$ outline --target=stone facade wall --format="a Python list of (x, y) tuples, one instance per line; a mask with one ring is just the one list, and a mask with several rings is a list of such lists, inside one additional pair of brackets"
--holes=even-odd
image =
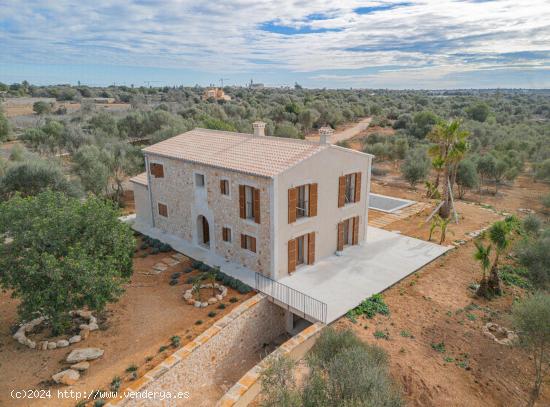
[[(164, 165), (164, 178), (149, 177), (153, 200), (153, 210), (155, 227), (186, 240), (196, 245), (200, 244), (197, 220), (201, 214), (208, 220), (210, 232), (210, 249), (228, 260), (245, 266), (260, 273), (270, 276), (272, 267), (271, 254), (271, 222), (272, 179), (259, 177), (164, 157), (148, 154), (149, 163), (158, 163)], [(260, 189), (260, 203), (261, 223), (257, 224), (252, 221), (241, 219), (239, 215), (239, 187), (242, 183)], [(246, 234), (256, 238), (256, 253), (241, 249), (240, 234)], [(230, 187), (230, 196), (221, 195), (220, 184), (221, 179), (228, 179)], [(231, 228), (232, 241), (230, 243), (222, 241), (222, 226)], [(205, 178), (205, 188), (195, 187), (195, 173), (203, 174)], [(159, 202), (168, 206), (168, 217), (159, 216), (158, 209)]]
[[(258, 294), (236, 308), (228, 315), (221, 319), (199, 336), (167, 358), (159, 365), (131, 384), (124, 390), (136, 392), (170, 392), (174, 393), (187, 391), (192, 392), (199, 387), (213, 384), (216, 371), (220, 371), (243, 359), (244, 354), (260, 350), (263, 344), (268, 342), (285, 332), (285, 317), (284, 310), (270, 302), (264, 294)], [(154, 406), (162, 406), (166, 405), (166, 400), (128, 398), (111, 401), (107, 406), (126, 406), (131, 407)], [(173, 400), (174, 406), (188, 405), (188, 399)]]

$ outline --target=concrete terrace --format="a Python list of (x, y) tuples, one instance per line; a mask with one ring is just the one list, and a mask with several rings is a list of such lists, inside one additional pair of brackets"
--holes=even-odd
[[(342, 256), (333, 255), (318, 261), (314, 265), (301, 267), (290, 276), (282, 278), (277, 282), (327, 304), (326, 323), (330, 323), (342, 316), (371, 295), (382, 292), (399, 281), (450, 250), (453, 246), (443, 246), (369, 226), (365, 245), (347, 247)], [(238, 279), (255, 288), (255, 272), (242, 266), (230, 262), (204, 249), (191, 245), (180, 238), (134, 222), (134, 217), (130, 216), (124, 219), (133, 223), (132, 227), (139, 232), (158, 239), (169, 244), (176, 250), (192, 258), (203, 262), (213, 267), (218, 267), (223, 272)]]

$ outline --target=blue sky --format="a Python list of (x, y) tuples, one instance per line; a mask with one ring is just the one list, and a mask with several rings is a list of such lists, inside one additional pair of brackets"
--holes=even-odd
[(38, 84), (81, 83), (93, 85), (125, 84), (144, 85), (207, 85), (225, 78), (224, 83), (242, 85), (251, 80), (275, 86), (301, 84), (307, 87), (350, 88), (468, 88), (517, 87), (550, 88), (550, 2), (546, 0), (512, 1), (443, 0), (399, 1), (312, 0), (305, 2), (290, 0), (266, 1), (237, 0), (211, 1), (161, 0), (96, 0), (89, 2), (70, 0), (42, 1), (0, 0), (0, 82), (10, 83), (25, 80)]

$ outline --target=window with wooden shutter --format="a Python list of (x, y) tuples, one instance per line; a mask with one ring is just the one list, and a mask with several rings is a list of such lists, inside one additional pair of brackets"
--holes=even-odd
[(260, 189), (254, 187), (253, 192), (253, 209), (254, 219), (255, 223), (260, 224), (261, 219), (260, 212)]
[(344, 224), (345, 223), (342, 222), (338, 223), (337, 236), (337, 251), (342, 251), (344, 247)]
[(227, 180), (220, 180), (220, 193), (223, 195), (229, 195), (229, 181)]
[(309, 215), (310, 217), (317, 216), (317, 212), (318, 192), (318, 184), (314, 183), (309, 185)]
[(156, 178), (163, 178), (164, 176), (164, 172), (163, 165), (161, 164), (155, 163), (151, 163), (150, 166), (150, 174)]
[(241, 247), (242, 249), (246, 249), (246, 236), (245, 234), (241, 234)]
[(244, 249), (248, 250), (252, 252), (256, 253), (256, 238), (245, 234), (241, 234), (241, 248)]
[(296, 221), (296, 217), (297, 197), (297, 189), (295, 188), (290, 188), (288, 191), (288, 223), (290, 224)]
[(293, 273), (296, 269), (296, 258), (297, 254), (296, 245), (296, 241), (297, 240), (293, 239), (288, 241), (288, 273)]
[(168, 217), (168, 213), (166, 204), (158, 203), (158, 211), (159, 215), (164, 217)]
[(232, 238), (231, 233), (231, 229), (227, 227), (223, 227), (222, 230), (222, 240), (226, 242), (231, 242)]
[(243, 185), (239, 185), (239, 204), (240, 218), (245, 219), (246, 217), (246, 203), (245, 190), (245, 186)]
[(255, 253), (256, 253), (256, 238), (254, 237), (249, 236), (250, 243), (249, 248), (249, 250)]
[(357, 216), (353, 218), (352, 235), (352, 243), (353, 245), (357, 245), (358, 244), (359, 230), (359, 222), (360, 224), (359, 216)]
[(308, 259), (307, 260), (307, 264), (311, 265), (314, 264), (315, 260), (315, 232), (310, 232), (308, 235), (308, 251), (307, 255)]
[(355, 175), (355, 193), (354, 202), (358, 202), (360, 201), (361, 191), (361, 172), (357, 172)]
[(338, 193), (338, 206), (339, 208), (344, 206), (345, 204), (346, 181), (346, 176), (340, 176), (339, 178)]

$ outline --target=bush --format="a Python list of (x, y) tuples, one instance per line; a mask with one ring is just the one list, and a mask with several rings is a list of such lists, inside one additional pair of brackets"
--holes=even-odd
[(171, 279), (169, 283), (169, 285), (173, 286), (178, 284), (178, 279)]
[(161, 252), (168, 252), (172, 250), (172, 247), (168, 244), (161, 244), (160, 249)]
[(376, 314), (389, 315), (389, 307), (385, 303), (381, 294), (375, 294), (362, 302), (362, 303), (355, 308), (349, 311), (346, 315), (351, 319), (361, 315), (365, 315), (369, 319), (374, 317)]
[(372, 175), (377, 176), (383, 176), (387, 175), (388, 171), (385, 169), (380, 167), (374, 166), (373, 166), (371, 171)]
[(153, 254), (154, 255), (159, 253), (160, 251), (161, 250), (157, 247), (153, 247), (151, 250), (151, 254)]
[(115, 376), (111, 382), (110, 387), (111, 391), (116, 392), (120, 389), (121, 382), (121, 378), (119, 376)]
[(211, 311), (208, 313), (208, 317), (212, 317), (211, 318), (216, 316), (217, 314), (215, 313), (217, 312)]
[(234, 297), (231, 297), (229, 300), (230, 303), (234, 303), (238, 302), (238, 298)]
[(408, 155), (405, 161), (401, 167), (401, 172), (405, 180), (414, 188), (420, 181), (424, 180), (428, 176), (430, 167), (430, 162), (424, 150), (412, 150)]
[(220, 303), (217, 308), (219, 309), (223, 309), (222, 310), (226, 308), (226, 305), (224, 303)]
[(207, 272), (210, 271), (211, 267), (204, 263), (201, 263), (200, 267), (199, 265), (199, 270), (203, 272)]
[(181, 338), (179, 336), (175, 335), (170, 338), (172, 346), (175, 348), (179, 347), (181, 344)]
[(203, 263), (199, 261), (193, 260), (191, 266), (194, 269), (199, 269)]
[(310, 373), (303, 379), (303, 386), (298, 386), (294, 376), (294, 363), (285, 356), (274, 359), (263, 373), (261, 379), (264, 406), (354, 406), (393, 407), (402, 406), (403, 402), (396, 385), (392, 380), (388, 370), (386, 354), (381, 348), (362, 342), (350, 331), (337, 331), (331, 328), (325, 328), (306, 358)]
[(201, 320), (197, 320), (195, 323), (195, 325), (199, 325), (203, 324), (203, 321)]
[(171, 278), (173, 279), (177, 279), (181, 276), (181, 272), (174, 272), (173, 274), (172, 272)]

